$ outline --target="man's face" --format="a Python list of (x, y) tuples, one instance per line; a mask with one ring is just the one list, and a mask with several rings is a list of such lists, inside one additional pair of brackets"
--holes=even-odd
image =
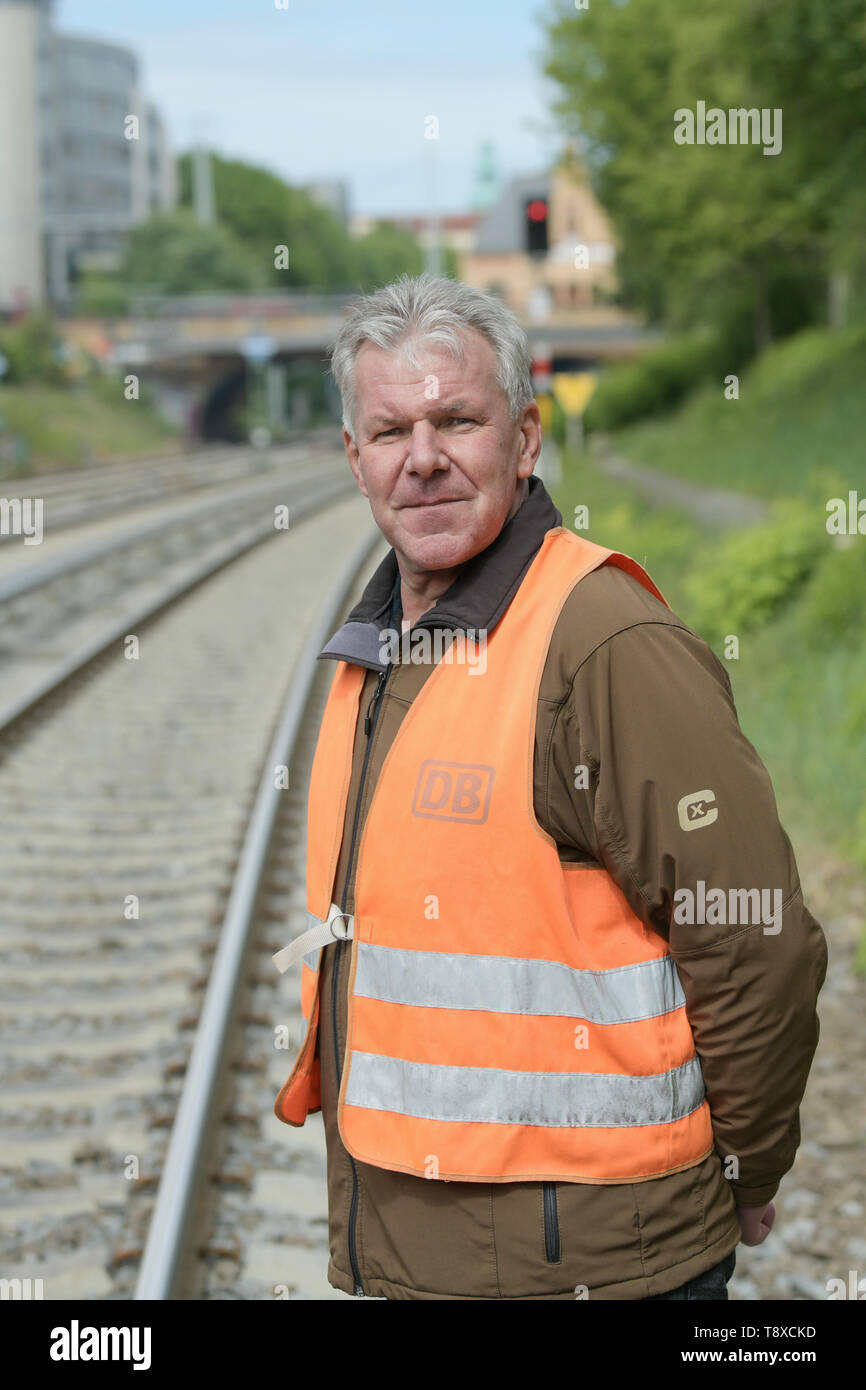
[(495, 379), (496, 356), (488, 340), (472, 328), (463, 329), (464, 359), (461, 364), (447, 348), (436, 344), (415, 344), (420, 368), (408, 367), (399, 350), (385, 350), (365, 341), (355, 361), (356, 442), (343, 431), (348, 458), (362, 493), (369, 499), (375, 521), (395, 551), (402, 571), (417, 574), (459, 566), (491, 544), (518, 504), (516, 480), (531, 476), (540, 447), (541, 431), (537, 405), (530, 403), (517, 421), (509, 417), (506, 396)]

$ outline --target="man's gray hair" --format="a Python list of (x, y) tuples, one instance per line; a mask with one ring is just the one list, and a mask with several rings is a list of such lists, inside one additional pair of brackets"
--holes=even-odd
[(526, 334), (514, 314), (497, 297), (451, 279), (426, 272), (414, 278), (407, 275), (355, 302), (339, 331), (332, 350), (331, 369), (341, 395), (344, 427), (354, 441), (356, 423), (355, 362), (359, 349), (366, 340), (385, 350), (401, 348), (409, 365), (417, 369), (420, 365), (413, 348), (416, 343), (436, 343), (449, 348), (461, 363), (464, 355), (460, 331), (471, 326), (490, 342), (497, 360), (495, 378), (507, 398), (510, 417), (516, 419), (533, 398), (530, 357)]

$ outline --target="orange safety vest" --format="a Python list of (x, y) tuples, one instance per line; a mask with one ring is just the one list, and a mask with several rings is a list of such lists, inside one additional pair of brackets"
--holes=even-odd
[[(709, 1109), (679, 977), (664, 938), (638, 919), (616, 882), (601, 865), (565, 865), (533, 812), (534, 736), (538, 691), (554, 625), (574, 584), (603, 563), (620, 566), (666, 603), (647, 573), (632, 559), (557, 527), (550, 529), (505, 613), (488, 637), (484, 673), (445, 654), (414, 699), (385, 758), (363, 828), (355, 879), (347, 1042), (338, 1103), (338, 1129), (348, 1153), (367, 1164), (420, 1176), (479, 1182), (550, 1180), (596, 1183), (636, 1182), (681, 1170), (700, 1162), (714, 1148)], [(313, 764), (308, 808), (307, 907), (315, 921), (328, 919), (344, 819), (364, 668), (341, 660), (332, 681)], [(296, 1126), (321, 1105), (319, 1061), (315, 1054), (321, 948), (303, 957), (302, 1006), (308, 1030), (291, 1074), (275, 1101), (277, 1118)]]

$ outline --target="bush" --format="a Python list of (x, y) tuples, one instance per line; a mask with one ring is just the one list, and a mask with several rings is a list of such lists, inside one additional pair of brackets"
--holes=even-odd
[(129, 295), (117, 277), (95, 272), (87, 272), (82, 278), (77, 290), (76, 310), (79, 314), (102, 318), (116, 318), (125, 316), (129, 311)]
[(722, 362), (723, 353), (719, 341), (713, 334), (701, 332), (673, 339), (647, 353), (637, 361), (612, 368), (602, 378), (586, 410), (585, 425), (588, 430), (611, 430), (643, 418), (661, 414), (670, 409), (701, 381), (715, 373), (724, 373)]
[(775, 617), (808, 580), (826, 553), (828, 538), (824, 525), (824, 515), (813, 505), (800, 501), (775, 502), (770, 522), (730, 535), (716, 551), (710, 564), (690, 575), (687, 585), (691, 606), (691, 624), (710, 642), (721, 642), (728, 633), (738, 635), (754, 630)]
[(40, 313), (35, 313), (0, 330), (0, 351), (8, 360), (7, 372), (3, 380), (10, 383), (37, 381), (50, 384), (59, 384), (64, 378), (62, 358), (58, 354), (58, 338), (50, 317)]
[[(866, 537), (857, 536), (839, 537), (822, 559), (804, 595), (802, 618), (807, 639), (822, 648), (853, 640), (866, 641)], [(840, 547), (839, 540), (849, 544)]]

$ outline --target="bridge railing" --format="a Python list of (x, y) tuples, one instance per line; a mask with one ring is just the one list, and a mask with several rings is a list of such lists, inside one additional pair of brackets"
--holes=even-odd
[(181, 295), (139, 294), (130, 300), (130, 319), (234, 318), (251, 317), (263, 319), (293, 316), (331, 317), (341, 312), (354, 296), (351, 292), (324, 294), (275, 290), (252, 294), (216, 294), (208, 293)]

